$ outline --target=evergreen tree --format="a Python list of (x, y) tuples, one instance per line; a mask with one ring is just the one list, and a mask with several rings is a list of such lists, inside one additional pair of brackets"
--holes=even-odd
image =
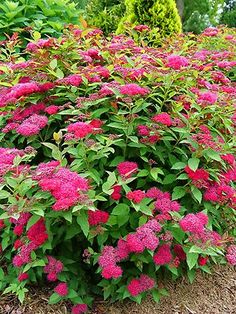
[(149, 40), (152, 42), (157, 42), (166, 37), (176, 33), (180, 33), (182, 28), (180, 16), (179, 16), (175, 1), (173, 0), (125, 0), (126, 11), (124, 17), (119, 24), (117, 31), (117, 33), (121, 33), (125, 28), (125, 24), (129, 23), (133, 25), (143, 24), (148, 25), (151, 29), (149, 36)]

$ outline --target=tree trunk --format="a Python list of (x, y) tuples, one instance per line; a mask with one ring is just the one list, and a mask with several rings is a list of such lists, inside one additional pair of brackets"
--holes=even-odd
[(179, 14), (181, 18), (181, 20), (183, 20), (184, 10), (184, 0), (176, 0), (176, 4)]

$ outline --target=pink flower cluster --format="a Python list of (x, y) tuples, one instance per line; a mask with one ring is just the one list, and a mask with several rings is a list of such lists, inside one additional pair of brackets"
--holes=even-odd
[(153, 259), (154, 263), (157, 265), (162, 265), (169, 264), (171, 262), (172, 258), (172, 254), (170, 249), (170, 245), (168, 244), (162, 244), (158, 249), (156, 253), (154, 254)]
[(48, 122), (48, 118), (46, 116), (34, 114), (32, 115), (26, 119), (16, 128), (16, 132), (21, 135), (26, 137), (35, 135), (39, 133), (41, 129), (42, 129), (46, 126)]
[(155, 187), (151, 188), (146, 192), (146, 197), (151, 198), (156, 200), (154, 204), (155, 206), (155, 210), (160, 212), (160, 213), (165, 215), (172, 211), (176, 211), (176, 212), (180, 210), (180, 205), (177, 201), (173, 201), (171, 200), (171, 196), (169, 192), (163, 192), (157, 188)]
[(139, 279), (132, 279), (127, 288), (131, 296), (135, 297), (136, 296), (145, 291), (152, 289), (155, 285), (155, 280), (152, 278), (146, 275), (142, 274)]
[[(25, 244), (20, 240), (16, 243), (15, 241), (15, 248), (20, 249), (18, 254), (14, 256), (13, 261), (13, 265), (16, 267), (20, 267), (30, 262), (31, 260), (31, 253), (45, 243), (45, 242), (48, 238), (43, 218), (41, 218), (41, 219), (28, 229), (26, 235), (29, 241), (30, 242)], [(16, 225), (13, 232), (19, 236), (22, 235), (24, 227), (31, 216), (31, 215), (27, 213), (23, 213), (17, 221), (13, 219), (10, 221)]]
[(62, 282), (60, 283), (56, 286), (54, 290), (59, 296), (64, 297), (68, 295), (68, 285), (64, 282)]
[(145, 197), (145, 192), (140, 190), (134, 190), (136, 191), (131, 191), (127, 193), (126, 197), (130, 200), (137, 204), (141, 202)]
[(75, 122), (77, 123), (70, 124), (67, 129), (69, 133), (69, 134), (66, 135), (67, 138), (72, 139), (80, 139), (84, 138), (90, 134), (92, 134), (94, 129), (92, 125), (84, 122)]
[(95, 211), (89, 210), (88, 213), (88, 221), (90, 226), (95, 226), (99, 224), (104, 224), (108, 221), (109, 217), (109, 213), (106, 212), (101, 210), (97, 210)]
[(58, 274), (60, 274), (61, 273), (63, 269), (63, 265), (61, 261), (58, 260), (51, 256), (47, 256), (48, 263), (47, 264), (44, 268), (44, 273), (48, 274), (47, 275), (47, 279), (50, 281), (54, 281), (53, 282), (57, 280), (58, 278)]
[(147, 95), (149, 92), (149, 90), (138, 85), (133, 83), (129, 84), (127, 84), (120, 87), (119, 89), (121, 94), (130, 96), (134, 96), (138, 95), (143, 96)]
[(51, 208), (56, 211), (65, 210), (79, 202), (81, 196), (80, 192), (86, 192), (89, 188), (87, 180), (81, 177), (76, 173), (71, 171), (67, 168), (61, 167), (57, 170), (58, 162), (52, 162), (45, 164), (40, 164), (37, 169), (34, 177), (43, 191), (49, 191), (56, 200), (55, 204)]
[(132, 174), (136, 173), (138, 170), (138, 166), (136, 162), (125, 161), (118, 164), (117, 168), (119, 175), (123, 177), (124, 178), (130, 178)]
[(189, 63), (187, 59), (188, 58), (182, 57), (184, 56), (174, 55), (169, 55), (171, 56), (167, 57), (167, 66), (175, 70), (179, 70), (184, 67), (187, 67)]
[(88, 311), (88, 308), (86, 304), (78, 304), (72, 307), (72, 314), (82, 314)]
[(217, 100), (218, 99), (218, 95), (209, 91), (208, 91), (204, 93), (201, 93), (198, 98), (198, 103), (202, 104), (203, 106), (206, 105), (214, 104)]
[(174, 123), (173, 122), (169, 114), (164, 112), (162, 113), (160, 113), (154, 116), (152, 119), (155, 123), (158, 123), (163, 125), (170, 126)]
[(236, 245), (232, 245), (234, 244), (230, 245), (227, 249), (226, 256), (226, 258), (229, 263), (230, 264), (234, 266), (236, 266)]
[(13, 165), (14, 159), (16, 156), (21, 156), (21, 157), (25, 155), (25, 152), (22, 150), (6, 148), (1, 148), (0, 146), (0, 156), (1, 154), (0, 163), (0, 177), (1, 177), (9, 171), (13, 169)]
[(40, 92), (40, 90), (39, 85), (35, 82), (31, 82), (27, 83), (19, 83), (16, 85), (10, 88), (5, 90), (2, 94), (0, 102), (0, 107), (3, 107), (11, 103), (16, 103), (17, 99), (21, 98), (20, 97), (29, 95), (35, 93)]
[(196, 187), (201, 188), (207, 188), (209, 185), (209, 173), (205, 169), (201, 169), (193, 170), (188, 166), (186, 166), (184, 170), (188, 175), (188, 176), (192, 181), (192, 182)]
[(121, 193), (122, 187), (118, 185), (114, 185), (116, 186), (113, 186), (113, 193), (111, 194), (111, 198), (116, 201), (118, 201), (121, 197), (122, 196)]
[(154, 219), (152, 219), (145, 224), (137, 228), (136, 232), (132, 234), (128, 234), (126, 240), (121, 239), (119, 240), (116, 248), (109, 246), (105, 246), (99, 258), (99, 265), (102, 269), (102, 275), (105, 279), (116, 278), (122, 276), (122, 271), (121, 267), (117, 265), (117, 263), (127, 258), (130, 253), (142, 253), (146, 249), (154, 251), (157, 247), (159, 243), (159, 239), (156, 235), (157, 232), (160, 232), (161, 228), (160, 224)]
[(180, 220), (179, 224), (182, 230), (186, 232), (194, 233), (195, 234), (199, 234), (203, 233), (206, 225), (207, 225), (208, 221), (208, 216), (205, 214), (201, 212), (200, 212), (196, 214), (188, 214), (183, 218)]

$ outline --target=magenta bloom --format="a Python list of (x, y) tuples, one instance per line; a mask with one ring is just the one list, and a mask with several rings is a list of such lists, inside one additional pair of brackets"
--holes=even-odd
[(68, 293), (68, 287), (66, 283), (62, 282), (63, 283), (59, 283), (55, 288), (54, 291), (59, 295), (63, 297), (65, 297)]
[(162, 244), (164, 245), (161, 245), (156, 253), (153, 258), (155, 264), (158, 265), (163, 265), (168, 264), (170, 263), (172, 259), (172, 255), (170, 249), (170, 245), (166, 244)]
[(99, 224), (103, 223), (103, 224), (107, 222), (109, 218), (109, 214), (107, 212), (99, 210), (93, 211), (89, 210), (88, 213), (88, 221), (90, 226), (95, 226)]
[(144, 192), (140, 190), (134, 190), (136, 191), (131, 191), (127, 193), (126, 197), (130, 200), (137, 204), (141, 202), (145, 197), (145, 192)]
[(155, 115), (152, 119), (154, 122), (162, 124), (167, 126), (171, 126), (172, 124), (173, 123), (171, 118), (169, 114), (167, 113), (162, 113)]
[(236, 245), (230, 245), (227, 249), (226, 258), (229, 263), (230, 264), (234, 266), (236, 266)]
[(138, 168), (138, 167), (137, 163), (133, 162), (125, 161), (126, 162), (122, 162), (118, 164), (117, 169), (120, 176), (123, 176), (127, 178), (131, 177), (131, 175), (137, 172)]
[(178, 70), (182, 68), (183, 67), (189, 66), (187, 65), (189, 64), (187, 58), (177, 55), (170, 55), (167, 59), (167, 66), (175, 70)]
[(73, 306), (72, 310), (72, 314), (82, 314), (88, 311), (88, 308), (86, 304), (78, 304), (74, 306)]
[(149, 93), (149, 90), (146, 88), (141, 87), (138, 85), (133, 83), (131, 84), (127, 84), (120, 87), (120, 93), (125, 95), (132, 96), (139, 95), (143, 95), (143, 96)]
[(152, 289), (155, 285), (155, 280), (150, 277), (144, 274), (142, 274), (139, 279), (132, 279), (127, 288), (131, 296), (135, 296), (134, 297), (145, 291)]
[(217, 101), (218, 97), (218, 95), (209, 91), (206, 92), (199, 95), (201, 96), (198, 97), (198, 101), (199, 103), (208, 104), (213, 104)]

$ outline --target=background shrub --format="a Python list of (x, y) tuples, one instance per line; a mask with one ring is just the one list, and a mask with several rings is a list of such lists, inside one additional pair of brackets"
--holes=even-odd
[(235, 146), (235, 84), (231, 79), (235, 63), (235, 30), (209, 28), (200, 36), (189, 35), (166, 41), (163, 47), (158, 49), (137, 45), (130, 37), (116, 36), (109, 40), (103, 37), (99, 30), (82, 30), (70, 27), (67, 33), (60, 39), (51, 38), (35, 40), (27, 45), (25, 61), (13, 50), (16, 43), (13, 39), (2, 44), (1, 64), (0, 133), (1, 146), (0, 151), (0, 238), (1, 244), (0, 267), (1, 290), (7, 293), (16, 293), (22, 302), (29, 286), (50, 283), (53, 292), (49, 302), (54, 303), (64, 299), (70, 300), (74, 305), (71, 313), (86, 312), (86, 304), (91, 305), (94, 294), (113, 301), (127, 298), (139, 302), (150, 292), (156, 302), (167, 291), (158, 285), (166, 275), (176, 279), (186, 273), (191, 282), (197, 269), (210, 273), (211, 263), (226, 263), (225, 257), (232, 265), (236, 264), (235, 243)]
[(85, 11), (85, 18), (89, 25), (98, 27), (103, 30), (104, 34), (108, 34), (112, 32), (115, 32), (117, 28), (121, 18), (123, 17), (125, 10), (125, 5), (123, 0), (101, 0), (103, 1), (95, 0), (91, 0), (93, 1), (88, 1)]
[(160, 42), (160, 39), (167, 37), (171, 35), (176, 34), (181, 32), (181, 20), (174, 0), (160, 1), (130, 0), (132, 1), (125, 0), (126, 9), (125, 16), (121, 21), (118, 27), (117, 32), (119, 33), (125, 30), (125, 23), (128, 23), (136, 25), (139, 24), (144, 24), (149, 26), (151, 30), (149, 33), (149, 42)]
[(80, 13), (78, 9), (78, 5), (73, 1), (69, 0), (36, 0), (32, 1), (26, 0), (13, 1), (3, 0), (0, 5), (0, 22), (1, 38), (2, 40), (6, 38), (5, 34), (11, 35), (15, 32), (22, 32), (22, 41), (25, 36), (30, 37), (26, 34), (32, 29), (40, 32), (44, 35), (59, 36), (62, 32), (65, 24), (73, 23), (78, 25)]

